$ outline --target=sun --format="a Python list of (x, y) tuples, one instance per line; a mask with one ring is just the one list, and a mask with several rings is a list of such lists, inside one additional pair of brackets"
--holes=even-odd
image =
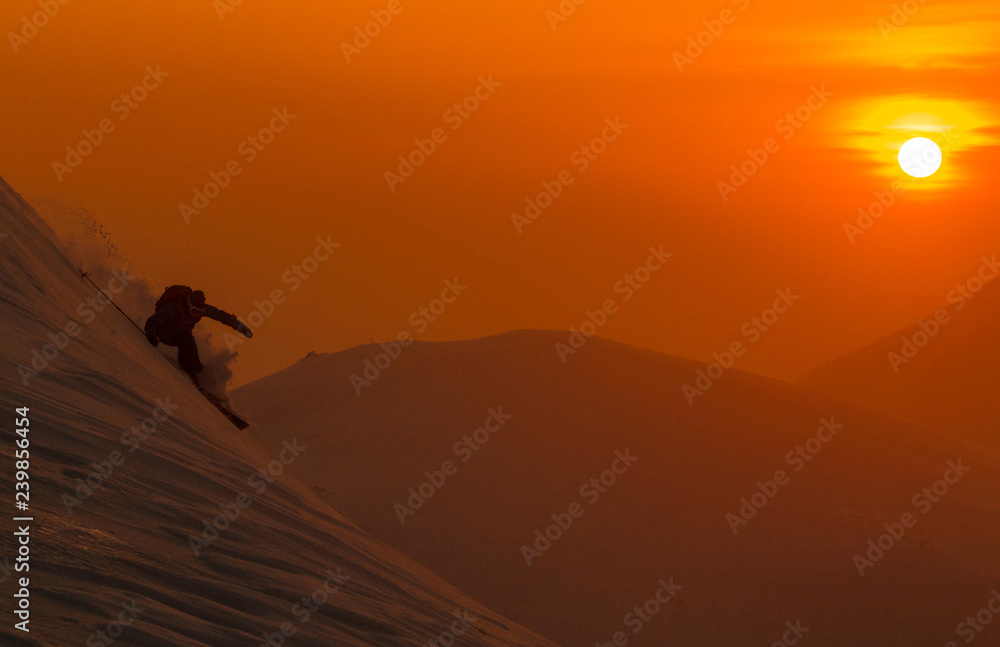
[(883, 182), (903, 181), (916, 192), (931, 195), (943, 189), (969, 184), (983, 177), (989, 171), (971, 166), (968, 151), (1000, 145), (1000, 131), (997, 127), (998, 120), (987, 103), (976, 100), (934, 97), (918, 94), (901, 94), (864, 97), (837, 105), (831, 118), (830, 147), (851, 149), (864, 164), (857, 167), (867, 170)]
[(938, 145), (930, 139), (923, 137), (915, 137), (905, 142), (899, 149), (898, 160), (901, 168), (909, 175), (916, 178), (923, 178), (931, 176), (940, 168), (943, 158), (942, 152)]

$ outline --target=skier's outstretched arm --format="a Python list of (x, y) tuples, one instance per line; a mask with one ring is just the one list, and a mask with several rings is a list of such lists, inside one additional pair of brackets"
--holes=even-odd
[(252, 330), (247, 326), (238, 320), (236, 316), (213, 306), (206, 304), (204, 316), (220, 322), (236, 330), (248, 338), (252, 337)]

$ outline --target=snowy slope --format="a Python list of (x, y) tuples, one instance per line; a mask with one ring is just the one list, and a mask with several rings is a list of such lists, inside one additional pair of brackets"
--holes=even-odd
[[(94, 633), (104, 630), (116, 645), (254, 647), (285, 626), (296, 633), (280, 641), (294, 646), (425, 645), (450, 630), (462, 631), (461, 645), (548, 645), (552, 644), (493, 614), (435, 576), (361, 532), (295, 480), (299, 462), (313, 451), (300, 429), (285, 439), (307, 445), (296, 460), (286, 452), (287, 465), (272, 462), (279, 456), (235, 431), (115, 310), (91, 314), (86, 301), (95, 294), (42, 233), (36, 214), (0, 179), (0, 338), (2, 407), (0, 474), (4, 523), (0, 541), (1, 577), (5, 600), (0, 645), (111, 645)], [(13, 573), (14, 408), (30, 406), (31, 561), (29, 573)], [(14, 577), (30, 576), (30, 635), (13, 630)], [(189, 541), (226, 505), (232, 514), (249, 500), (235, 520), (216, 522), (226, 529), (196, 557)], [(33, 351), (48, 352), (48, 365), (23, 382), (16, 366), (31, 366)], [(174, 411), (158, 423), (145, 422), (145, 439), (131, 431), (157, 412), (158, 403)], [(283, 471), (260, 493), (261, 478), (247, 478), (272, 464)], [(57, 333), (75, 320), (82, 328), (61, 340)], [(65, 348), (52, 358), (49, 333)], [(312, 595), (312, 609), (294, 604)], [(87, 479), (95, 489), (76, 488)], [(68, 508), (65, 497), (81, 497)], [(94, 278), (104, 286), (108, 273)]]
[(966, 289), (967, 298), (957, 291), (951, 294), (952, 301), (941, 305), (948, 319), (936, 325), (934, 312), (916, 323), (810, 373), (799, 381), (805, 386), (831, 393), (862, 405), (887, 411), (985, 445), (1000, 451), (1000, 298), (1000, 282), (992, 281), (976, 293)]
[[(693, 381), (701, 364), (594, 338), (562, 364), (554, 344), (568, 341), (566, 332), (522, 331), (472, 341), (412, 344), (357, 395), (350, 380), (381, 352), (378, 345), (309, 356), (284, 371), (236, 390), (233, 400), (258, 422), (253, 434), (267, 447), (299, 429), (315, 449), (298, 469), (308, 483), (350, 519), (517, 622), (565, 644), (605, 645), (620, 631), (629, 644), (702, 646), (765, 645), (796, 637), (784, 623), (800, 621), (810, 630), (800, 644), (821, 647), (852, 645), (941, 645), (954, 638), (957, 624), (984, 606), (1000, 574), (1000, 456), (899, 419), (859, 409), (800, 388), (743, 373), (729, 372), (690, 407), (680, 387)], [(908, 512), (917, 522), (887, 554), (860, 575), (853, 558)], [(946, 474), (948, 460), (972, 467), (928, 511), (920, 494)], [(754, 497), (759, 483), (776, 494), (744, 524), (732, 530), (726, 513), (740, 514), (741, 499)], [(498, 406), (509, 419), (472, 453), (464, 443)], [(396, 505), (409, 505), (409, 489), (442, 477), (448, 460), (454, 463), (440, 488), (422, 486), (430, 496), (411, 516)], [(547, 529), (556, 539), (529, 564), (522, 548)], [(661, 609), (653, 597), (671, 579), (683, 589)], [(638, 460), (620, 475), (604, 473), (626, 449)], [(615, 482), (595, 500), (593, 490), (580, 489), (593, 477)], [(578, 514), (560, 535), (551, 514), (564, 523), (573, 503)], [(796, 462), (797, 446), (818, 449), (813, 459)], [(843, 427), (833, 436), (819, 421), (830, 418)], [(783, 469), (788, 482), (776, 487), (768, 484)], [(1000, 627), (991, 627), (993, 644), (1000, 640)]]

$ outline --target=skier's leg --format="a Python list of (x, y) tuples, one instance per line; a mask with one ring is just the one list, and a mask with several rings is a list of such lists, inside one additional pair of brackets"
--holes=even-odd
[(204, 368), (200, 360), (197, 346), (193, 334), (188, 332), (177, 335), (173, 340), (178, 348), (178, 362), (183, 370), (195, 379), (195, 375)]

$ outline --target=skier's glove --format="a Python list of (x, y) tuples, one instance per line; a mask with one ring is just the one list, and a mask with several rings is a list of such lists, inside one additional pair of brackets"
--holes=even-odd
[(146, 338), (153, 347), (157, 347), (159, 342), (157, 338), (154, 336), (150, 335)]
[(236, 328), (236, 330), (248, 338), (252, 338), (254, 332), (250, 328), (241, 322), (240, 322)]

